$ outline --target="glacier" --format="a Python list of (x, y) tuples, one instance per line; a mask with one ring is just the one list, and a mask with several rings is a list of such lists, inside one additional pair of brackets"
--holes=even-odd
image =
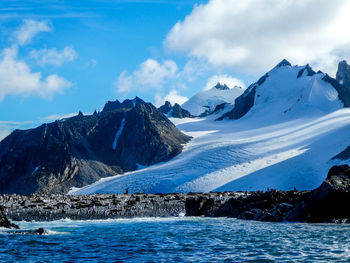
[(350, 145), (350, 108), (344, 108), (338, 97), (337, 92), (330, 83), (322, 80), (324, 73), (308, 76), (296, 77), (303, 67), (295, 66), (286, 66), (272, 69), (264, 83), (257, 88), (254, 105), (245, 116), (237, 120), (230, 120), (216, 121), (218, 116), (213, 115), (203, 118), (171, 119), (179, 129), (194, 138), (184, 148), (183, 152), (169, 161), (144, 168), (140, 170), (102, 179), (84, 188), (71, 190), (69, 194), (114, 193), (124, 193), (127, 188), (130, 193), (204, 192), (217, 191), (243, 191), (264, 190), (271, 188), (282, 190), (305, 190), (317, 188), (326, 177), (329, 168), (342, 162), (332, 158)]

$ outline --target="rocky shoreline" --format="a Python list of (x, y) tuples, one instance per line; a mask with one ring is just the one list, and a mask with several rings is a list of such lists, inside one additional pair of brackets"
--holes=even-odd
[(345, 223), (350, 222), (350, 166), (344, 165), (331, 168), (327, 178), (318, 189), (310, 191), (277, 191), (272, 189), (268, 191), (242, 192), (183, 193), (165, 194), (127, 194), (121, 195), (111, 194), (79, 195), (40, 195), (36, 194), (28, 196), (12, 195), (0, 195), (0, 203), (3, 208), (2, 218), (8, 218), (14, 221), (50, 221), (68, 218), (74, 220), (108, 219), (142, 217), (196, 216), (215, 217), (230, 217), (249, 220), (277, 222), (287, 221), (294, 222), (312, 222)]

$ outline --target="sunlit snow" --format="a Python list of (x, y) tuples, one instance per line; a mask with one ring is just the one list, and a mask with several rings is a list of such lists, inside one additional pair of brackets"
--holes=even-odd
[(120, 136), (121, 135), (124, 128), (125, 122), (125, 118), (123, 118), (121, 122), (120, 127), (116, 133), (115, 138), (113, 142), (113, 150), (115, 150), (117, 145), (118, 140)]
[(134, 192), (154, 193), (177, 192), (207, 192), (211, 191), (264, 190), (268, 188), (274, 188), (284, 190), (295, 188), (299, 190), (312, 189), (319, 186), (325, 178), (330, 167), (341, 161), (331, 159), (350, 145), (350, 108), (344, 108), (337, 96), (335, 89), (328, 83), (322, 80), (323, 74), (298, 78), (296, 76), (302, 67), (285, 67), (273, 69), (264, 83), (257, 88), (254, 106), (244, 117), (238, 120), (215, 121), (213, 117), (189, 119), (172, 119), (179, 129), (194, 138), (185, 146), (183, 152), (170, 161), (151, 166), (144, 169), (109, 178), (105, 178), (89, 186), (70, 192), (77, 194), (100, 193), (124, 193), (127, 188), (130, 194)]

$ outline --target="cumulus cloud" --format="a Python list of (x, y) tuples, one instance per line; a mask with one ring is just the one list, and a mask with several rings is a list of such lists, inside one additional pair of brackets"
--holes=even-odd
[(171, 90), (169, 93), (164, 96), (163, 96), (160, 94), (156, 95), (155, 98), (155, 105), (158, 107), (164, 104), (166, 102), (164, 101), (168, 101), (172, 104), (179, 103), (177, 104), (181, 105), (188, 100), (188, 98), (179, 94), (180, 93), (176, 90)]
[(74, 48), (70, 46), (66, 46), (62, 51), (59, 51), (55, 48), (48, 49), (32, 50), (30, 54), (30, 56), (38, 61), (39, 65), (43, 66), (47, 64), (55, 65), (56, 66), (60, 66), (64, 63), (66, 62), (70, 62), (74, 61), (77, 57), (78, 55)]
[(14, 32), (14, 37), (16, 41), (19, 45), (24, 45), (30, 43), (34, 36), (39, 33), (42, 32), (48, 32), (52, 30), (48, 23), (44, 21), (39, 21), (28, 19), (26, 19), (18, 30)]
[(245, 89), (245, 84), (240, 80), (236, 78), (223, 74), (225, 75), (215, 75), (209, 78), (206, 85), (204, 89), (206, 90), (210, 89), (215, 86), (218, 82), (222, 84), (226, 84), (229, 88), (232, 88), (236, 86), (243, 87), (241, 88)]
[(346, 0), (340, 0), (336, 2), (325, 0), (247, 0), (242, 1), (232, 0), (211, 0), (206, 4), (196, 5), (191, 13), (184, 20), (177, 23), (170, 31), (165, 40), (165, 47), (171, 50), (186, 52), (192, 57), (203, 58), (215, 66), (226, 67), (235, 67), (245, 70), (250, 73), (258, 71), (265, 71), (285, 57), (292, 62), (300, 64), (310, 63), (322, 69), (334, 72), (337, 61), (344, 58), (349, 58), (347, 50), (350, 46), (350, 34), (347, 34), (350, 17), (348, 13), (350, 2)]
[(130, 74), (126, 71), (123, 71), (119, 76), (115, 83), (118, 92), (125, 93), (132, 91), (141, 91), (147, 89), (161, 89), (166, 81), (175, 77), (177, 72), (178, 68), (175, 62), (171, 60), (166, 60), (161, 63), (152, 59), (148, 59), (140, 64), (139, 68)]
[(54, 94), (72, 85), (73, 84), (55, 74), (52, 74), (43, 79), (41, 72), (32, 72), (28, 65), (17, 57), (18, 51), (17, 47), (13, 46), (14, 47), (3, 49), (0, 60), (0, 101), (4, 99), (6, 96), (11, 94), (16, 95), (30, 95), (34, 94), (46, 98), (50, 98)]

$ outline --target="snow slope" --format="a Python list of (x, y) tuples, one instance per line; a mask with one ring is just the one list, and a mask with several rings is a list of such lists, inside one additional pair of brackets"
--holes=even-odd
[(267, 113), (271, 121), (283, 121), (289, 118), (294, 118), (317, 113), (324, 114), (342, 108), (343, 104), (338, 98), (338, 93), (332, 85), (321, 79), (326, 75), (322, 73), (315, 74), (311, 76), (304, 75), (298, 78), (298, 73), (306, 67), (304, 66), (285, 66), (281, 67), (276, 67), (266, 74), (268, 75), (262, 84), (257, 86), (254, 104), (253, 108), (249, 111), (248, 115), (254, 115), (254, 119), (263, 119)]
[(191, 97), (191, 98), (182, 105), (182, 108), (188, 110), (191, 114), (195, 116), (199, 116), (200, 114), (205, 112), (206, 110), (213, 111), (217, 105), (224, 103), (228, 103), (230, 104), (234, 103), (235, 99), (243, 93), (244, 89), (241, 87), (236, 86), (231, 89), (226, 89), (224, 90), (214, 87), (208, 90), (204, 90)]
[(296, 77), (303, 67), (284, 66), (272, 70), (268, 73), (269, 77), (256, 89), (255, 104), (245, 116), (238, 120), (215, 121), (213, 117), (190, 119), (172, 119), (179, 129), (194, 137), (185, 147), (183, 152), (168, 162), (159, 164), (126, 174), (103, 179), (89, 186), (71, 192), (71, 194), (110, 193), (124, 193), (127, 188), (129, 193), (136, 192), (154, 193), (177, 192), (206, 192), (211, 191), (264, 190), (271, 188), (285, 190), (297, 188), (301, 190), (317, 188), (325, 178), (330, 167), (341, 162), (331, 158), (346, 148), (350, 143), (350, 108), (344, 109), (336, 91), (329, 83), (322, 80), (324, 74)]

